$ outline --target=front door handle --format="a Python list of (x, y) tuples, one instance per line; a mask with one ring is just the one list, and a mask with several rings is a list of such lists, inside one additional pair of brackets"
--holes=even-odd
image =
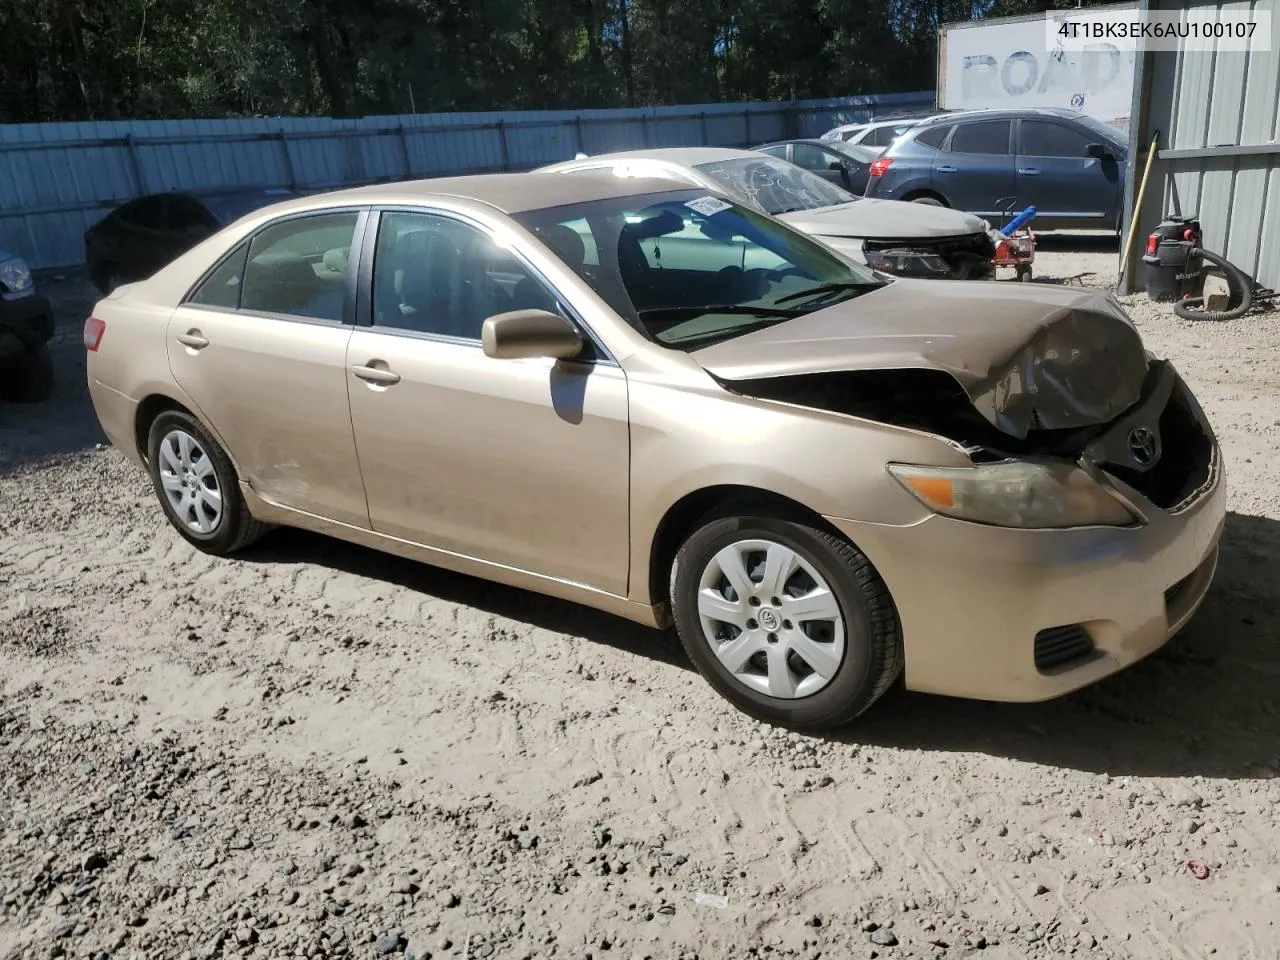
[(185, 333), (176, 335), (176, 340), (181, 344), (194, 350), (200, 350), (210, 345), (210, 341), (202, 335), (198, 329), (191, 329)]
[(1018, 168), (1016, 172), (1020, 175), (1031, 176), (1039, 175), (1041, 171), (1039, 168), (1029, 167), (1031, 168)]
[(355, 365), (350, 369), (355, 376), (369, 383), (384, 386), (394, 385), (400, 381), (400, 375), (383, 367), (376, 367), (369, 365)]
[(956, 172), (957, 168), (953, 166), (949, 165), (943, 165), (935, 168), (935, 171), (938, 172), (945, 173)]

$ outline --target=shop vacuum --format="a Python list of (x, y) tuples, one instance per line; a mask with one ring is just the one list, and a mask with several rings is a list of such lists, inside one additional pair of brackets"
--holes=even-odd
[[(1174, 301), (1174, 313), (1182, 319), (1222, 321), (1234, 319), (1246, 313), (1259, 301), (1276, 296), (1275, 292), (1257, 286), (1253, 280), (1223, 257), (1202, 247), (1202, 227), (1197, 218), (1168, 215), (1148, 237), (1143, 261), (1146, 266), (1146, 293), (1153, 301)], [(1215, 267), (1224, 274), (1230, 291), (1226, 310), (1205, 310), (1204, 284), (1207, 274)]]

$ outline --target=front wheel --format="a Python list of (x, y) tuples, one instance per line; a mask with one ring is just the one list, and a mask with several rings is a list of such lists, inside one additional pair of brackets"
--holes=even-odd
[(184, 538), (202, 551), (216, 555), (228, 555), (250, 544), (266, 532), (267, 527), (252, 517), (241, 495), (234, 468), (225, 452), (194, 417), (181, 410), (161, 413), (152, 424), (148, 436), (148, 459), (154, 488), (169, 521)]
[(689, 537), (677, 554), (671, 580), (671, 597), (678, 634), (693, 663), (714, 688), (746, 713), (773, 724), (811, 731), (829, 730), (851, 721), (881, 697), (902, 670), (903, 654), (897, 615), (884, 583), (865, 556), (845, 540), (805, 524), (765, 517), (741, 516), (712, 520)]

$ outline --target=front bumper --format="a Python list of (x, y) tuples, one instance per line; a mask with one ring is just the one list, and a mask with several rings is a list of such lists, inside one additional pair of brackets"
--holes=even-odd
[[(830, 517), (829, 521), (863, 550), (882, 575), (897, 607), (904, 639), (906, 685), (910, 690), (994, 701), (1040, 701), (1066, 694), (1128, 667), (1161, 647), (1187, 622), (1203, 600), (1214, 575), (1225, 513), (1226, 492), (1216, 448), (1212, 479), (1196, 502), (1175, 514), (1154, 510), (1144, 526), (1132, 528), (1086, 528), (1074, 530), (1018, 530), (990, 527), (934, 516), (910, 527), (892, 527)], [(1093, 654), (1044, 672), (1036, 664), (1036, 635), (1042, 631), (1080, 624), (1093, 640)]]
[(50, 302), (38, 293), (9, 299), (0, 298), (0, 362), (17, 359), (24, 353), (49, 341), (54, 334), (54, 321)]

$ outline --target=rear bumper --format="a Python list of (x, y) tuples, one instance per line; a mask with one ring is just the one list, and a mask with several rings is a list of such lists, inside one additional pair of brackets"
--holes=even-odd
[[(861, 548), (877, 567), (895, 601), (903, 630), (906, 686), (912, 690), (996, 701), (1039, 701), (1053, 698), (1093, 683), (1144, 658), (1166, 643), (1192, 617), (1212, 583), (1225, 513), (1226, 491), (1216, 447), (1212, 478), (1195, 502), (1176, 513), (1152, 510), (1141, 527), (1035, 531), (993, 528), (935, 516), (909, 527), (891, 527), (833, 518), (828, 520)], [(1088, 632), (1094, 652), (1043, 672), (1036, 664), (1036, 635), (1042, 631), (1079, 624)]]
[(37, 347), (49, 341), (54, 334), (54, 319), (49, 301), (41, 295), (29, 295), (12, 299), (0, 299), (0, 361), (15, 359), (27, 350)]
[(138, 403), (124, 394), (89, 376), (88, 385), (91, 402), (103, 431), (113, 447), (122, 452), (131, 460), (140, 466), (145, 466), (134, 432), (137, 417)]

